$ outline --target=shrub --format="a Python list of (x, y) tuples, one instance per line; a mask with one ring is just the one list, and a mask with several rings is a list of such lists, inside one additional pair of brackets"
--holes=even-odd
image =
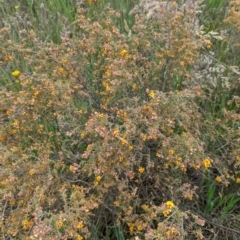
[[(11, 29), (5, 28), (0, 29), (1, 59), (0, 66), (2, 71), (0, 100), (1, 118), (0, 132), (1, 162), (0, 188), (2, 216), (1, 233), (5, 239), (157, 239), (202, 239), (207, 236), (214, 223), (211, 218), (212, 213), (219, 215), (223, 224), (227, 221), (227, 214), (234, 213), (239, 197), (231, 192), (236, 191), (239, 180), (239, 98), (232, 92), (222, 106), (218, 101), (213, 113), (208, 108), (212, 102), (214, 87), (197, 82), (199, 59), (206, 57), (206, 53), (212, 46), (209, 35), (201, 31), (197, 18), (198, 2), (186, 1), (151, 2), (143, 1), (130, 12), (135, 18), (132, 28), (123, 20), (125, 31), (119, 30), (119, 12), (113, 10), (102, 1), (89, 1), (84, 8), (79, 8), (77, 20), (63, 27), (60, 43), (44, 42), (33, 29), (18, 31), (18, 41), (12, 41)], [(206, 73), (221, 80), (221, 71), (210, 72), (206, 69)], [(221, 93), (225, 93), (229, 86), (223, 84)], [(236, 86), (233, 79), (231, 90)], [(226, 197), (218, 196), (219, 192)], [(201, 76), (205, 78), (205, 71)]]

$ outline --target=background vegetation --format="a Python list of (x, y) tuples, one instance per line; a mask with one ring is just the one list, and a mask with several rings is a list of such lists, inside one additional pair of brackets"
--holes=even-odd
[(0, 239), (70, 239), (115, 239), (119, 240), (128, 239), (240, 239), (240, 107), (239, 60), (240, 1), (214, 0), (170, 0), (166, 1), (130, 0), (19, 0), (13, 1), (2, 0), (0, 4), (0, 132)]

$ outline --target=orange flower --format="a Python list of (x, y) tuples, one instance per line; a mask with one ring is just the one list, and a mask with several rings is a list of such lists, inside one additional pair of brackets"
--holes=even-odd
[(170, 210), (165, 210), (161, 213), (163, 213), (164, 217), (166, 217), (170, 214)]
[(206, 169), (211, 167), (211, 160), (208, 158), (207, 158), (203, 160), (203, 165)]
[(140, 172), (138, 173), (142, 173), (146, 170), (145, 169), (144, 167), (139, 167), (138, 171)]

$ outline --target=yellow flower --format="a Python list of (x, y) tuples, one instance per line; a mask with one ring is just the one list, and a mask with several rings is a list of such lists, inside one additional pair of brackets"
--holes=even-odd
[(84, 226), (83, 222), (81, 221), (80, 221), (77, 226), (77, 229), (82, 229)]
[(194, 165), (193, 167), (196, 171), (197, 170), (200, 168), (200, 165), (196, 164), (198, 165)]
[(85, 133), (83, 132), (80, 133), (81, 138), (83, 138), (85, 135)]
[(44, 128), (44, 125), (40, 124), (38, 127), (38, 128), (37, 132), (39, 133), (43, 133), (42, 132)]
[(70, 164), (69, 169), (72, 173), (76, 173), (78, 169), (76, 166), (71, 165)]
[(207, 158), (203, 160), (203, 165), (206, 169), (210, 167), (211, 165), (211, 160), (208, 158)]
[(185, 65), (185, 62), (184, 61), (180, 61), (180, 65), (183, 66)]
[(118, 136), (119, 132), (116, 128), (113, 132), (113, 134), (115, 137)]
[(169, 149), (168, 154), (169, 155), (173, 155), (174, 154), (174, 150), (173, 149)]
[(132, 234), (134, 230), (134, 224), (128, 223), (130, 234)]
[(77, 235), (77, 240), (83, 240), (83, 237), (81, 235)]
[(182, 158), (180, 157), (178, 157), (175, 161), (175, 163), (177, 166), (182, 162)]
[(123, 56), (127, 54), (127, 50), (124, 49), (122, 50), (118, 53), (122, 56)]
[(166, 217), (170, 214), (170, 210), (165, 210), (161, 213), (163, 213), (164, 217)]
[(137, 227), (138, 231), (142, 231), (143, 228), (142, 225), (138, 225)]
[(9, 56), (4, 57), (4, 61), (8, 62), (9, 61), (13, 61), (13, 57), (11, 55)]
[(58, 73), (61, 74), (64, 72), (64, 68), (60, 67), (58, 70)]
[(110, 77), (111, 75), (111, 71), (108, 67), (105, 73), (106, 78), (107, 77)]
[(207, 49), (210, 49), (212, 45), (211, 41), (209, 39), (208, 41), (207, 39), (206, 44)]
[(24, 84), (28, 85), (26, 84), (29, 84), (29, 80), (27, 78), (24, 83)]
[(172, 237), (170, 236), (177, 234), (178, 232), (176, 228), (172, 227), (171, 229), (166, 232), (166, 236), (168, 237)]
[(154, 98), (155, 96), (155, 95), (154, 91), (150, 91), (149, 96), (150, 98)]
[(107, 82), (103, 82), (102, 84), (104, 88), (105, 86), (106, 91), (110, 90), (109, 89), (109, 84)]
[(18, 7), (20, 6), (16, 5), (14, 7), (16, 11), (20, 8)]
[(5, 136), (0, 136), (0, 142), (3, 142), (5, 138), (3, 137)]
[(218, 182), (221, 182), (222, 181), (220, 176), (218, 176), (214, 179)]
[(146, 211), (149, 210), (149, 206), (147, 204), (143, 204), (141, 207)]
[(67, 59), (63, 57), (62, 59), (61, 59), (63, 63), (67, 63), (68, 60)]
[(236, 183), (240, 183), (240, 178), (236, 178)]
[(34, 91), (33, 95), (36, 96), (40, 95), (39, 94), (39, 91)]
[(175, 14), (174, 17), (175, 20), (179, 20), (181, 16), (180, 14)]
[(133, 146), (131, 144), (129, 147), (130, 152), (133, 148)]
[(170, 237), (171, 235), (171, 231), (168, 231), (165, 233), (166, 237)]
[(28, 230), (32, 227), (33, 223), (33, 221), (30, 221), (26, 219), (22, 221), (23, 228), (24, 230)]
[(101, 176), (96, 176), (96, 180), (98, 183), (101, 179)]
[(123, 145), (127, 144), (127, 140), (126, 139), (122, 139), (122, 145)]
[(31, 169), (29, 172), (29, 176), (30, 174), (31, 176), (35, 174), (35, 170)]
[(16, 128), (15, 130), (14, 128), (11, 132), (13, 133), (11, 134), (16, 134), (17, 132)]
[(19, 127), (19, 120), (15, 120), (12, 125), (15, 127)]
[(173, 202), (171, 201), (167, 201), (166, 204), (167, 208), (170, 209), (171, 209), (175, 206)]
[(10, 116), (12, 112), (12, 110), (10, 109), (6, 111), (7, 116)]
[(132, 89), (135, 90), (137, 89), (137, 84), (135, 83), (132, 84)]
[(193, 200), (193, 196), (191, 195), (190, 195), (186, 198), (191, 201)]
[(18, 70), (16, 70), (12, 72), (12, 75), (17, 78), (18, 76), (19, 78), (20, 72), (19, 70)]
[(62, 228), (63, 226), (63, 222), (62, 221), (58, 221), (56, 224), (56, 225), (58, 228)]
[(142, 173), (146, 170), (145, 169), (144, 167), (139, 167), (138, 171), (140, 172), (138, 173)]

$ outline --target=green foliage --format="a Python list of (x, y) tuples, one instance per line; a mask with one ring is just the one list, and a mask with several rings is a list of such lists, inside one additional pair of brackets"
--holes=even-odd
[(206, 199), (205, 214), (210, 215), (221, 215), (217, 217), (222, 220), (226, 214), (231, 212), (239, 201), (240, 201), (240, 198), (237, 193), (227, 193), (229, 192), (223, 193), (219, 193), (217, 190), (217, 186), (216, 181), (209, 176), (208, 175), (206, 182), (204, 186), (206, 189)]

